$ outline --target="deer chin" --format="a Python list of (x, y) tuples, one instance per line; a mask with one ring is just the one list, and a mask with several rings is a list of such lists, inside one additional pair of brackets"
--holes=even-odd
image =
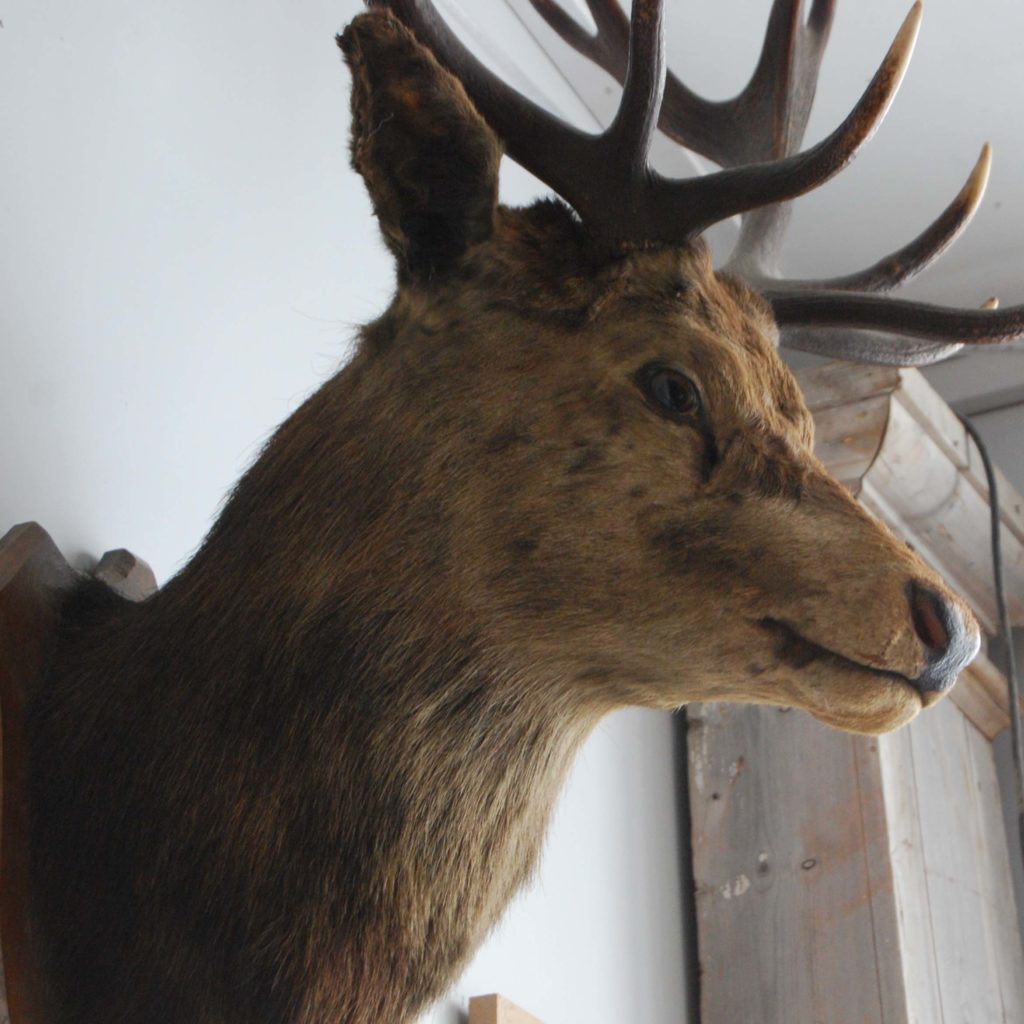
[(832, 650), (805, 637), (788, 625), (775, 621), (762, 622), (781, 642), (777, 650), (781, 665), (792, 672), (789, 687), (797, 704), (824, 724), (847, 732), (876, 735), (892, 731), (908, 723), (928, 704), (939, 698), (939, 694), (930, 694), (931, 700), (925, 699), (909, 678), (899, 673), (864, 664)]

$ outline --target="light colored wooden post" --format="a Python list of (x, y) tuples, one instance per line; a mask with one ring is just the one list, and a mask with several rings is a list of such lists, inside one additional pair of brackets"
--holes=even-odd
[(899, 921), (901, 959), (911, 1021), (927, 1024), (949, 1024), (1024, 1021), (1024, 959), (1009, 865), (1008, 839), (1002, 816), (992, 747), (951, 702), (946, 701), (918, 718), (907, 728), (880, 740), (882, 776)]
[(883, 803), (877, 741), (828, 730), (802, 712), (769, 708), (706, 704), (688, 709), (692, 837), (701, 978), (701, 1019), (704, 1024), (848, 1024), (854, 1020), (890, 1024), (908, 1024), (899, 961), (899, 930)]
[(951, 701), (944, 701), (899, 732), (876, 739), (846, 735), (827, 729), (800, 711), (708, 704), (690, 709), (690, 784), (703, 1024), (790, 1024), (794, 1022), (898, 1024), (997, 1024), (1024, 1020), (1024, 952), (1018, 927), (991, 745)]
[(494, 994), (470, 998), (469, 1007), (469, 1024), (542, 1024), (539, 1020), (526, 1012), (501, 995)]

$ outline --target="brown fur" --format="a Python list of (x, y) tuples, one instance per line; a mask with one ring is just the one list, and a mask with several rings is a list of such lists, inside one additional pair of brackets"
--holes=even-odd
[[(499, 147), (458, 86), (384, 14), (359, 17), (342, 40), (355, 79), (353, 152), (399, 265), (399, 289), (389, 310), (365, 331), (357, 356), (284, 424), (240, 483), (196, 558), (152, 600), (132, 606), (87, 583), (69, 597), (63, 642), (47, 688), (33, 704), (35, 921), (51, 982), (51, 1024), (391, 1024), (409, 1021), (446, 988), (532, 870), (555, 795), (577, 748), (603, 714), (631, 703), (670, 709), (699, 698), (795, 705), (838, 727), (874, 733), (906, 723), (922, 706), (909, 682), (923, 662), (905, 594), (911, 578), (947, 593), (935, 575), (833, 482), (812, 454), (812, 421), (776, 349), (768, 307), (742, 284), (715, 276), (703, 246), (636, 253), (608, 262), (569, 211), (553, 202), (518, 211), (495, 207)], [(658, 416), (636, 385), (636, 370), (654, 360), (679, 368), (701, 387), (710, 419), (705, 431)]]

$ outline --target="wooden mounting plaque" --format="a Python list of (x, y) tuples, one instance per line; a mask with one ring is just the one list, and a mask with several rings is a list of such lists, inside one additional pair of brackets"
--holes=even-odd
[(27, 698), (40, 683), (56, 625), (56, 605), (61, 591), (74, 579), (72, 571), (44, 529), (34, 522), (14, 526), (0, 541), (0, 707), (2, 711), (3, 825), (0, 840), (0, 942), (3, 952), (7, 1013), (14, 1024), (43, 1024), (39, 1009), (39, 981), (32, 964), (28, 909), (29, 874), (28, 855), (28, 743), (24, 718)]
[[(24, 717), (27, 697), (39, 686), (54, 639), (60, 593), (74, 581), (74, 573), (44, 529), (32, 522), (13, 527), (0, 541), (0, 709), (2, 713), (2, 835), (0, 839), (0, 944), (3, 954), (6, 1006), (0, 1006), (0, 1022), (5, 1011), (12, 1024), (44, 1024), (41, 993), (43, 983), (31, 960), (32, 943), (28, 910), (29, 874), (28, 740)], [(149, 566), (126, 550), (106, 552), (93, 574), (128, 600), (140, 600), (155, 591), (157, 583)]]

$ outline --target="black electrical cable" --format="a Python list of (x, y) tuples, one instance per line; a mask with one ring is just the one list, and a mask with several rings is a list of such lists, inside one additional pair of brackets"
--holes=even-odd
[(989, 490), (992, 558), (996, 600), (1002, 634), (1006, 645), (1007, 673), (1009, 692), (1011, 735), (1016, 781), (1018, 831), (1022, 857), (1024, 857), (1024, 749), (1022, 737), (1019, 682), (1017, 677), (1013, 639), (1005, 593), (1003, 564), (1000, 535), (1001, 525), (997, 482), (993, 465), (986, 447), (973, 424), (967, 418), (960, 416), (961, 421), (978, 450), (982, 460)]

